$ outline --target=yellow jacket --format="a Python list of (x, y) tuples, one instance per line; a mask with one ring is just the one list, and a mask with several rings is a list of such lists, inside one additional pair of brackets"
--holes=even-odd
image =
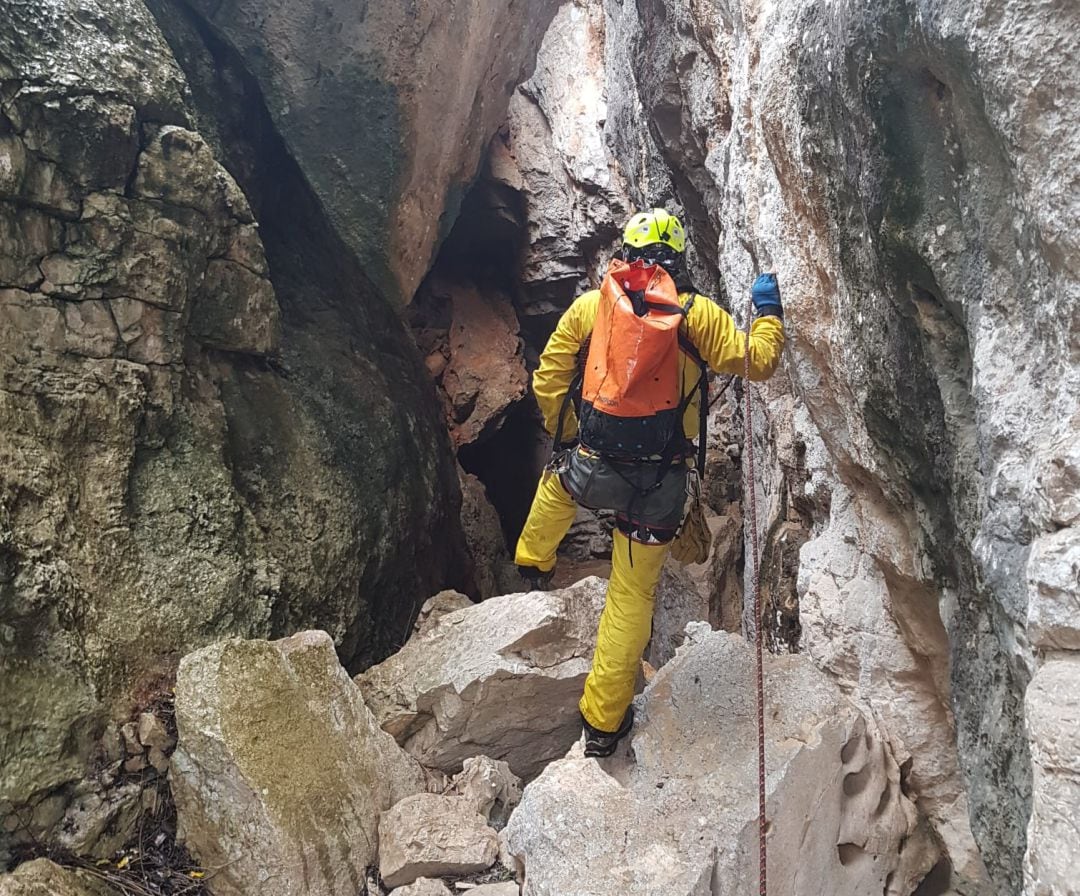
[[(562, 316), (540, 357), (540, 364), (533, 377), (533, 390), (542, 413), (547, 431), (554, 436), (565, 396), (576, 374), (580, 349), (593, 329), (601, 295), (600, 290), (591, 290), (578, 297)], [(686, 330), (691, 341), (711, 369), (718, 373), (744, 374), (746, 337), (736, 326), (730, 314), (706, 297), (697, 295), (686, 320)], [(783, 323), (779, 318), (768, 316), (753, 321), (750, 338), (750, 380), (765, 381), (772, 375), (779, 361), (784, 343)], [(680, 353), (682, 392), (687, 397), (697, 384), (699, 373), (697, 365), (684, 353)], [(688, 438), (696, 438), (699, 428), (699, 398), (694, 395), (684, 416), (684, 432)], [(563, 429), (563, 439), (575, 438), (578, 426), (576, 416), (570, 404)]]

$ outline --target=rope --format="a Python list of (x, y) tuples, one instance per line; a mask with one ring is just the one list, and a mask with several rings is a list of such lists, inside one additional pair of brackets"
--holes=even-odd
[(745, 356), (744, 360), (745, 430), (746, 443), (745, 454), (747, 474), (745, 489), (749, 492), (752, 559), (752, 579), (756, 658), (756, 698), (758, 766), (759, 889), (759, 896), (767, 896), (766, 837), (767, 832), (764, 715), (763, 631), (761, 612), (759, 568), (759, 553), (754, 462), (751, 385), (750, 380), (750, 339), (753, 316), (752, 298), (748, 301), (747, 312)]

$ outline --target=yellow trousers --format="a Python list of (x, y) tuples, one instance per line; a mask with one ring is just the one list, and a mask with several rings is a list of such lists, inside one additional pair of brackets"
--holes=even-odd
[[(640, 659), (650, 637), (655, 591), (671, 544), (647, 545), (632, 541), (617, 530), (614, 534), (612, 569), (591, 670), (579, 706), (587, 722), (599, 731), (612, 732), (617, 730), (632, 699)], [(540, 480), (529, 515), (516, 549), (515, 561), (518, 565), (535, 567), (546, 572), (555, 566), (557, 548), (575, 518), (577, 505), (561, 484), (557, 475), (545, 472)]]

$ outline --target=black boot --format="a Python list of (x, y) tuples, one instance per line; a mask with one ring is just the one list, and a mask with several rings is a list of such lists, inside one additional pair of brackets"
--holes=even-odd
[(554, 576), (555, 568), (545, 572), (533, 566), (523, 566), (519, 565), (517, 568), (518, 573), (532, 591), (546, 591)]
[(610, 756), (614, 753), (619, 743), (631, 730), (634, 720), (634, 712), (632, 704), (628, 708), (618, 729), (611, 733), (601, 731), (593, 727), (582, 717), (582, 721), (585, 738), (585, 756), (601, 758)]

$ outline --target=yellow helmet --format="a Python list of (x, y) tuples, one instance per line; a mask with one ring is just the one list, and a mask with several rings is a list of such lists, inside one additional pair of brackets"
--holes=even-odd
[(685, 232), (680, 220), (663, 209), (655, 208), (649, 211), (635, 214), (626, 225), (623, 234), (623, 244), (636, 248), (642, 248), (648, 245), (658, 243), (668, 246), (676, 252), (681, 254), (685, 249)]

